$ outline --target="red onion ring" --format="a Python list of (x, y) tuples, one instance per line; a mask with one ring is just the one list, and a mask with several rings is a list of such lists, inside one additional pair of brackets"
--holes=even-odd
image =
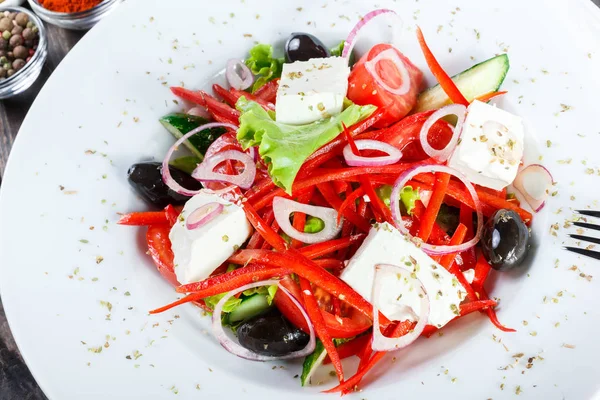
[[(302, 306), (289, 291), (279, 284), (279, 281), (273, 279), (249, 284), (236, 289), (226, 294), (216, 305), (212, 317), (212, 328), (215, 336), (221, 345), (229, 352), (245, 359), (256, 361), (270, 361), (296, 358), (300, 358), (310, 354), (314, 351), (316, 344), (316, 338), (313, 326), (311, 320)], [(222, 325), (221, 316), (224, 304), (233, 296), (246, 290), (258, 287), (278, 285), (278, 289), (287, 295), (301, 312), (307, 323), (309, 329), (310, 339), (308, 345), (303, 349), (280, 357), (270, 356), (266, 356), (255, 353), (243, 347), (238, 343), (228, 337)]]
[(199, 106), (189, 109), (187, 112), (188, 116), (189, 115), (197, 116), (211, 121), (212, 117), (208, 111), (204, 108)]
[(513, 187), (521, 194), (529, 205), (537, 214), (544, 206), (554, 181), (552, 176), (548, 169), (539, 164), (531, 164), (520, 171), (517, 175), (513, 183)]
[(197, 133), (207, 129), (218, 127), (223, 127), (237, 130), (236, 126), (231, 124), (214, 122), (202, 125), (190, 131), (175, 142), (168, 151), (162, 164), (162, 177), (163, 181), (169, 188), (178, 193), (185, 196), (193, 196), (199, 193), (202, 189), (195, 191), (184, 188), (172, 178), (169, 168), (169, 161), (174, 151), (186, 140)]
[[(469, 241), (459, 245), (434, 245), (426, 243), (418, 243), (421, 249), (430, 255), (441, 255), (460, 252), (467, 250), (477, 244), (480, 238), (483, 227), (483, 216), (481, 204), (478, 196), (473, 186), (464, 175), (452, 168), (441, 165), (426, 165), (424, 166), (416, 166), (402, 173), (395, 183), (391, 195), (390, 199), (399, 199), (400, 192), (407, 182), (415, 176), (421, 173), (429, 173), (438, 172), (447, 173), (457, 178), (463, 183), (473, 199), (475, 205), (477, 217), (477, 229), (474, 237)], [(412, 239), (414, 239), (410, 234), (402, 219), (400, 211), (399, 201), (392, 201), (390, 205), (393, 219), (397, 228), (405, 235)]]
[(359, 31), (367, 24), (376, 17), (383, 14), (392, 13), (397, 16), (396, 12), (392, 10), (386, 9), (378, 9), (370, 12), (363, 16), (357, 24), (352, 29), (344, 43), (344, 47), (342, 53), (342, 57), (349, 59), (352, 51), (355, 46), (357, 39)]
[(232, 88), (239, 90), (245, 90), (253, 84), (254, 79), (252, 73), (248, 67), (246, 66), (244, 62), (238, 59), (231, 59), (227, 62), (226, 69), (226, 77), (229, 84)]
[[(375, 351), (393, 351), (401, 349), (413, 343), (421, 334), (427, 325), (430, 311), (430, 302), (429, 297), (422, 283), (419, 279), (412, 276), (413, 271), (411, 271), (402, 267), (388, 264), (380, 264), (375, 266), (375, 276), (372, 295), (373, 301), (373, 334), (372, 349)], [(397, 338), (391, 338), (384, 336), (381, 332), (379, 325), (379, 310), (377, 306), (383, 279), (384, 281), (384, 275), (388, 275), (388, 279), (398, 279), (398, 273), (402, 273), (404, 278), (414, 281), (424, 294), (420, 298), (420, 310), (418, 316), (418, 321), (414, 329), (405, 335)]]
[(212, 220), (222, 212), (224, 207), (223, 204), (216, 202), (211, 202), (199, 207), (189, 214), (186, 221), (186, 226), (188, 230), (193, 230), (201, 227)]
[[(243, 189), (249, 189), (252, 185), (256, 176), (256, 165), (250, 155), (236, 150), (228, 150), (216, 154), (211, 157), (204, 160), (192, 173), (192, 177), (200, 181), (205, 181), (209, 182), (214, 181), (233, 184)], [(244, 171), (237, 175), (231, 175), (215, 172), (214, 169), (217, 165), (226, 160), (233, 160), (238, 161), (244, 164)]]
[[(318, 243), (332, 239), (338, 235), (342, 228), (342, 224), (337, 224), (337, 211), (331, 208), (315, 206), (304, 204), (288, 199), (281, 197), (275, 197), (272, 204), (275, 218), (282, 231), (292, 238), (308, 244)], [(309, 233), (301, 232), (295, 229), (290, 222), (290, 214), (293, 212), (299, 212), (319, 218), (324, 222), (325, 226), (320, 232), (314, 233)]]
[[(459, 104), (451, 104), (441, 108), (436, 111), (426, 120), (421, 129), (420, 134), (420, 143), (425, 153), (429, 156), (441, 162), (446, 161), (452, 154), (457, 145), (465, 119), (466, 113), (466, 106)], [(453, 134), (448, 144), (441, 150), (434, 149), (428, 142), (428, 134), (431, 127), (440, 119), (448, 115), (456, 115), (458, 119), (456, 126), (453, 129)]]
[(344, 159), (349, 166), (381, 166), (393, 164), (399, 161), (402, 156), (402, 152), (393, 146), (387, 143), (377, 140), (363, 139), (355, 141), (356, 147), (360, 150), (376, 150), (384, 152), (388, 154), (387, 156), (369, 157), (365, 157), (354, 154), (349, 144), (344, 147), (343, 152)]
[[(407, 94), (411, 86), (411, 81), (409, 73), (403, 61), (398, 54), (395, 48), (390, 48), (383, 51), (373, 58), (373, 59), (364, 63), (365, 67), (379, 86), (380, 86), (390, 93), (400, 96)], [(397, 88), (393, 88), (386, 83), (379, 74), (376, 68), (377, 64), (384, 60), (392, 61), (400, 73), (402, 81), (401, 85)]]

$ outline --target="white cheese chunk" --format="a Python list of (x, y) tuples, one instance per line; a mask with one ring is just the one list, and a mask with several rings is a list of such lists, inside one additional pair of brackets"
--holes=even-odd
[[(171, 241), (174, 258), (175, 273), (179, 282), (185, 284), (206, 279), (211, 273), (231, 256), (246, 240), (252, 234), (252, 228), (246, 217), (242, 208), (211, 193), (203, 191), (190, 199), (186, 204), (176, 223), (171, 230), (169, 237)], [(189, 215), (201, 206), (213, 202), (217, 202), (224, 205), (223, 211), (204, 225), (192, 230), (188, 229), (186, 222)]]
[(475, 276), (475, 270), (473, 269), (469, 269), (462, 272), (464, 276), (468, 283), (472, 284)]
[[(375, 273), (375, 266), (379, 264), (389, 264), (402, 267), (412, 272), (422, 283), (430, 299), (430, 311), (428, 323), (437, 327), (443, 326), (459, 314), (460, 304), (465, 297), (466, 292), (455, 277), (443, 267), (432, 259), (390, 224), (384, 223), (372, 228), (364, 242), (353, 257), (349, 261), (340, 277), (366, 299), (372, 302), (372, 290)], [(414, 315), (406, 308), (410, 307), (417, 314), (420, 309), (419, 289), (413, 287), (413, 280), (395, 279), (386, 279), (383, 283), (377, 305), (381, 312), (390, 320), (415, 320)]]
[(341, 57), (329, 57), (283, 64), (282, 74), (277, 93), (276, 106), (276, 121), (287, 124), (296, 125), (306, 124), (340, 113), (342, 109), (347, 90), (350, 70), (346, 59)]
[(497, 190), (501, 190), (513, 182), (517, 174), (520, 162), (523, 156), (524, 144), (524, 130), (523, 123), (521, 118), (494, 106), (475, 100), (468, 108), (466, 118), (459, 143), (448, 161), (449, 166), (460, 171), (473, 183)]

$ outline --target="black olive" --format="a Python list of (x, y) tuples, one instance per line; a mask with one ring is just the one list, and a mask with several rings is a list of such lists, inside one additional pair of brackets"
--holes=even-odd
[(264, 315), (252, 318), (241, 324), (237, 329), (238, 340), (241, 346), (256, 353), (267, 356), (283, 356), (302, 349), (308, 344), (310, 337), (301, 330), (293, 325), (276, 310)]
[[(183, 204), (190, 198), (179, 194), (170, 189), (162, 180), (162, 164), (157, 162), (143, 162), (132, 165), (128, 171), (128, 180), (131, 185), (142, 198), (151, 204), (159, 208), (165, 208), (168, 204), (177, 205)], [(200, 183), (189, 175), (184, 172), (173, 167), (169, 167), (172, 176), (179, 184), (188, 189), (193, 190), (198, 190), (202, 187)]]
[(288, 63), (299, 61), (307, 61), (312, 58), (325, 58), (330, 56), (330, 52), (320, 40), (311, 34), (305, 33), (296, 33), (291, 34), (285, 44), (285, 58)]
[(484, 255), (492, 267), (497, 270), (508, 270), (516, 267), (520, 265), (526, 257), (529, 249), (530, 231), (517, 213), (511, 210), (501, 209), (496, 212), (488, 221), (484, 227), (481, 240)]

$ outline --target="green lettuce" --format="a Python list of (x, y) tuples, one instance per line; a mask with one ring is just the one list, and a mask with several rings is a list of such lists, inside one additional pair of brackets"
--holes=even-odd
[[(406, 186), (402, 188), (400, 194), (400, 198), (409, 215), (413, 215), (412, 214), (415, 204), (415, 202), (420, 199), (419, 195), (418, 190), (413, 190), (412, 186)], [(390, 207), (390, 199), (392, 190), (392, 186), (388, 185), (383, 185), (376, 189), (376, 192), (379, 198), (383, 201), (386, 206)]]
[(283, 58), (273, 58), (273, 46), (266, 44), (257, 44), (249, 51), (250, 57), (245, 62), (254, 75), (258, 75), (252, 87), (252, 92), (255, 92), (259, 88), (269, 81), (281, 77), (284, 60)]
[(259, 145), (259, 153), (268, 165), (268, 171), (274, 183), (283, 188), (287, 193), (291, 194), (293, 182), (301, 166), (308, 157), (319, 148), (332, 140), (342, 132), (342, 122), (347, 126), (355, 124), (373, 113), (377, 107), (371, 105), (363, 106), (352, 104), (341, 113), (337, 115), (305, 125), (289, 125), (276, 122), (260, 105), (241, 96), (236, 105), (237, 109), (241, 112), (240, 123), (237, 135), (238, 140), (244, 149), (254, 146)]
[[(223, 313), (229, 313), (239, 306), (243, 300), (242, 298), (231, 297), (229, 300), (227, 300), (223, 308)], [(204, 299), (205, 303), (209, 307), (213, 310), (217, 304), (227, 293), (223, 293), (217, 295), (211, 296)]]
[(344, 47), (345, 42), (343, 39), (338, 45), (330, 49), (330, 52), (332, 56), (336, 56), (340, 57), (342, 54)]

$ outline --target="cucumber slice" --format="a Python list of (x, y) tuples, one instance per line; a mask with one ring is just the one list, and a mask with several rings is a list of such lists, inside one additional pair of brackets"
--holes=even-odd
[[(196, 116), (180, 113), (173, 113), (162, 117), (159, 121), (174, 137), (178, 139), (192, 130), (204, 124), (209, 123), (206, 119)], [(187, 140), (184, 143), (193, 154), (202, 160), (207, 149), (219, 136), (227, 131), (223, 128), (210, 128), (197, 133)]]
[(233, 324), (244, 320), (249, 319), (262, 313), (270, 308), (267, 296), (260, 294), (256, 294), (252, 296), (243, 300), (243, 302), (232, 311), (228, 316), (228, 320), (230, 324)]
[(170, 165), (178, 169), (191, 175), (196, 168), (198, 164), (202, 161), (199, 157), (193, 156), (183, 156), (185, 157), (180, 157), (171, 161)]
[[(510, 66), (507, 54), (502, 54), (475, 65), (468, 69), (452, 77), (452, 79), (465, 98), (470, 102), (477, 97), (498, 90), (505, 78)], [(422, 92), (419, 96), (413, 113), (421, 112), (433, 109), (437, 109), (452, 103), (439, 84)]]
[(310, 379), (318, 367), (321, 365), (327, 354), (327, 353), (321, 341), (317, 339), (316, 346), (314, 352), (306, 357), (303, 364), (303, 368), (301, 376), (301, 385), (305, 386), (310, 383)]

